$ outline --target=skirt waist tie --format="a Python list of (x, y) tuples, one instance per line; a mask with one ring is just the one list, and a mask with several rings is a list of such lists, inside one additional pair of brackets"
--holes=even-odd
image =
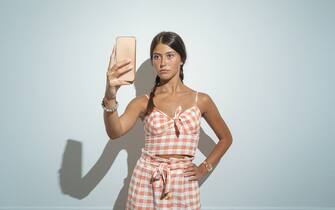
[(162, 182), (163, 186), (161, 199), (169, 198), (170, 194), (169, 195), (170, 189), (171, 171), (169, 165), (166, 163), (160, 163), (159, 166), (154, 169), (152, 176), (152, 182), (154, 181), (158, 181)]
[[(171, 191), (171, 174), (173, 170), (180, 169), (185, 169), (187, 165), (191, 165), (194, 158), (194, 157), (175, 158), (175, 157), (166, 158), (158, 157), (146, 150), (142, 149), (142, 158), (144, 158), (146, 162), (153, 166), (153, 170), (151, 179), (151, 183), (156, 182), (158, 181), (159, 186), (162, 186), (161, 199), (166, 199), (170, 198), (171, 194), (170, 189)], [(154, 185), (152, 185), (154, 191), (158, 190), (156, 189), (155, 189)]]

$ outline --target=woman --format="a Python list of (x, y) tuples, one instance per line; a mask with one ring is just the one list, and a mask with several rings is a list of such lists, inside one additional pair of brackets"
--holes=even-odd
[[(139, 96), (130, 101), (123, 114), (119, 117), (117, 110), (116, 94), (119, 87), (128, 83), (117, 78), (123, 73), (133, 69), (129, 61), (115, 62), (115, 51), (113, 50), (107, 74), (107, 81), (105, 95), (102, 103), (104, 110), (104, 119), (106, 131), (111, 140), (127, 134), (139, 117), (144, 123), (145, 137), (145, 145), (142, 149), (142, 153), (133, 171), (128, 192), (128, 199), (126, 209), (200, 209), (200, 197), (198, 181), (216, 165), (232, 143), (232, 136), (227, 126), (221, 116), (216, 106), (208, 94), (196, 92), (183, 83), (184, 74), (183, 67), (187, 58), (184, 43), (178, 34), (171, 32), (161, 32), (154, 37), (151, 44), (150, 55), (151, 61), (157, 73), (155, 85), (149, 95)], [(200, 130), (200, 117), (205, 119), (220, 140), (208, 157), (198, 166), (192, 162), (198, 145)]]

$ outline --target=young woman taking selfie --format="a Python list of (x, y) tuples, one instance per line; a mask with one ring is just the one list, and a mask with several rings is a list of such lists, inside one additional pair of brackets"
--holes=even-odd
[[(119, 79), (120, 75), (134, 69), (130, 61), (115, 62), (115, 49), (111, 56), (107, 74), (106, 89), (102, 104), (104, 109), (104, 120), (106, 131), (110, 139), (115, 140), (124, 135), (133, 127), (139, 117), (143, 121), (145, 136), (145, 145), (133, 171), (128, 191), (126, 209), (190, 209), (195, 210), (201, 207), (200, 201), (199, 180), (211, 171), (232, 144), (232, 136), (228, 127), (221, 116), (217, 107), (209, 95), (192, 89), (183, 83), (184, 76), (183, 67), (187, 57), (184, 43), (180, 36), (173, 32), (161, 32), (154, 37), (151, 44), (150, 53), (151, 62), (157, 74), (155, 84), (150, 93), (136, 97), (129, 102), (123, 114), (119, 116), (117, 109), (118, 104), (116, 100), (117, 92), (121, 85), (129, 84), (129, 82)], [(199, 166), (193, 163), (195, 153), (198, 146), (200, 130), (200, 120), (202, 116), (214, 132), (219, 140), (207, 158)]]

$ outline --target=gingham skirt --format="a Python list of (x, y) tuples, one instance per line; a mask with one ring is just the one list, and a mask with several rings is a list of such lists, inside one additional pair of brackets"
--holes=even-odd
[(198, 181), (190, 181), (189, 178), (184, 176), (184, 170), (187, 166), (191, 165), (194, 158), (187, 157), (183, 158), (163, 158), (155, 156), (144, 149), (142, 149), (142, 153), (133, 171), (128, 191), (128, 198), (126, 206), (126, 210), (153, 210), (176, 209), (185, 209), (196, 210), (200, 209), (200, 193)]

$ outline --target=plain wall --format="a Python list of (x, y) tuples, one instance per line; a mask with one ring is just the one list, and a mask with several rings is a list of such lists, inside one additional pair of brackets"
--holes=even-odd
[[(137, 37), (137, 80), (135, 84), (121, 87), (118, 93), (119, 111), (121, 115), (129, 101), (133, 98), (148, 92), (153, 85), (153, 70), (148, 59), (151, 40), (159, 31), (175, 31), (184, 39), (189, 57), (184, 67), (185, 84), (196, 90), (209, 94), (216, 104), (233, 135), (233, 144), (213, 172), (201, 185), (201, 202), (204, 209), (335, 209), (334, 113), (335, 51), (335, 1), (298, 0), (269, 1), (265, 0), (241, 1), (148, 1), (64, 1), (20, 1), (0, 0), (0, 9), (1, 127), (0, 137), (1, 171), (0, 203), (1, 209), (122, 209), (128, 181), (144, 140), (142, 122), (138, 121), (129, 134), (116, 141), (109, 141), (104, 127), (101, 100), (104, 94), (107, 66), (116, 36), (121, 35), (133, 35)], [(195, 163), (200, 164), (218, 139), (202, 118), (201, 148), (197, 151)]]

